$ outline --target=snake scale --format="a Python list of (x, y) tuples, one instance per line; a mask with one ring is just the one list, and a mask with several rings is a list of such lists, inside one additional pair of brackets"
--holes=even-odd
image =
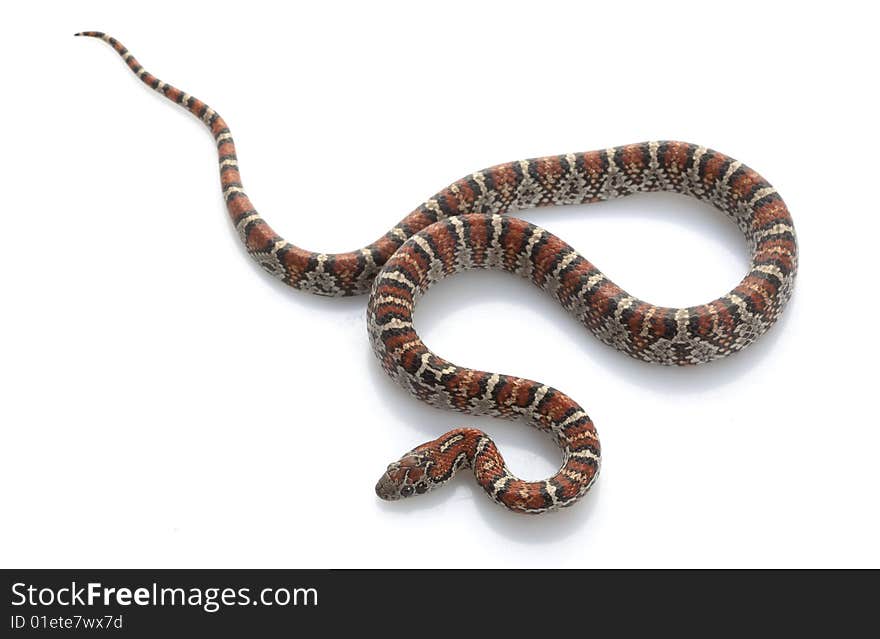
[[(562, 450), (563, 462), (556, 475), (541, 481), (524, 481), (511, 473), (489, 435), (473, 428), (457, 428), (410, 451), (388, 467), (376, 486), (378, 496), (389, 501), (424, 493), (449, 481), (461, 468), (470, 468), (479, 484), (495, 502), (519, 513), (542, 513), (574, 503), (591, 488), (600, 471), (600, 444), (594, 424), (582, 407), (562, 391), (529, 379), (460, 367), (434, 354), (424, 345), (412, 325), (415, 301), (438, 280), (463, 270), (475, 268), (501, 269), (528, 279), (549, 293), (602, 341), (637, 359), (669, 365), (692, 365), (723, 357), (749, 345), (776, 321), (791, 294), (797, 268), (797, 245), (792, 220), (780, 194), (754, 170), (714, 150), (688, 143), (669, 141), (640, 143), (596, 151), (530, 159), (497, 165), (462, 178), (428, 199), (372, 244), (348, 253), (328, 254), (303, 250), (276, 234), (254, 208), (242, 185), (233, 139), (225, 122), (210, 106), (149, 74), (117, 39), (91, 30), (78, 34), (102, 39), (110, 45), (145, 84), (191, 112), (208, 126), (216, 141), (223, 194), (230, 217), (249, 253), (265, 271), (296, 289), (327, 296), (369, 295), (367, 318), (370, 343), (384, 370), (416, 397), (432, 405), (468, 414), (520, 419), (552, 436)], [(649, 191), (671, 191), (706, 201), (728, 215), (744, 233), (750, 249), (750, 271), (732, 291), (708, 304), (686, 308), (658, 307), (629, 295), (561, 239), (529, 223), (503, 214), (530, 207), (589, 203)]]

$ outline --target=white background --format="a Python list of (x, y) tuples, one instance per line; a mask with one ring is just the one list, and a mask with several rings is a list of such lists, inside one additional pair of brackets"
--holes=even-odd
[[(32, 3), (7, 12), (3, 39), (3, 206), (0, 497), (0, 565), (21, 567), (760, 566), (879, 566), (876, 248), (878, 237), (877, 23), (855, 4), (692, 3), (543, 3), (313, 3), (307, 6), (243, 3)], [(427, 197), (466, 173), (503, 161), (657, 139), (679, 139), (711, 146), (753, 166), (780, 190), (794, 215), (802, 262), (794, 298), (781, 322), (747, 351), (700, 368), (670, 369), (637, 362), (603, 345), (532, 285), (502, 273), (468, 273), (441, 283), (419, 305), (416, 325), (429, 347), (458, 364), (529, 377), (561, 388), (588, 408), (602, 437), (605, 464), (596, 488), (574, 508), (541, 517), (514, 516), (490, 502), (468, 475), (418, 500), (385, 504), (372, 494), (376, 478), (402, 452), (459, 424), (476, 424), (494, 435), (514, 471), (531, 480), (553, 473), (560, 456), (548, 438), (518, 423), (466, 418), (422, 405), (387, 379), (368, 348), (364, 298), (322, 299), (286, 288), (251, 264), (225, 216), (211, 137), (196, 119), (142, 86), (104, 42), (71, 37), (83, 28), (107, 31), (122, 40), (148, 70), (216, 107), (233, 128), (248, 194), (275, 229), (302, 247), (328, 252), (350, 250), (373, 240)], [(527, 211), (521, 215), (563, 237), (631, 293), (664, 306), (700, 304), (729, 290), (748, 268), (746, 244), (731, 223), (706, 205), (660, 193), (589, 206)]]

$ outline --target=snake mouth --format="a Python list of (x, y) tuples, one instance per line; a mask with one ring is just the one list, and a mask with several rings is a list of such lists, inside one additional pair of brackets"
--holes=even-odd
[(385, 472), (376, 484), (375, 491), (378, 497), (386, 501), (392, 501), (400, 499), (401, 497), (396, 485), (387, 472)]

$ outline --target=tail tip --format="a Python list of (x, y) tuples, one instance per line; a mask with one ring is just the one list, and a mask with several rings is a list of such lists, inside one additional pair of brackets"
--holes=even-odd
[(83, 32), (78, 32), (74, 34), (75, 37), (80, 36), (92, 37), (96, 37), (100, 38), (104, 36), (103, 32), (91, 31), (81, 31)]

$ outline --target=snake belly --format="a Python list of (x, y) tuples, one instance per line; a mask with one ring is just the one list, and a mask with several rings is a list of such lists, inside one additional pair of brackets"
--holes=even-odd
[[(327, 297), (369, 294), (367, 317), (369, 340), (384, 370), (415, 397), (434, 406), (468, 414), (520, 419), (552, 436), (564, 457), (559, 472), (542, 481), (524, 481), (511, 473), (491, 437), (476, 428), (457, 428), (406, 453), (383, 472), (375, 491), (383, 499), (394, 500), (422, 494), (448, 482), (459, 469), (469, 468), (478, 483), (495, 502), (515, 512), (539, 514), (573, 504), (591, 488), (600, 471), (601, 451), (595, 426), (582, 407), (562, 391), (532, 380), (460, 367), (434, 354), (421, 341), (412, 323), (414, 304), (437, 280), (473, 268), (495, 268), (522, 276), (555, 297), (561, 305), (605, 343), (634, 358), (666, 365), (693, 365), (723, 357), (748, 346), (777, 320), (792, 291), (798, 260), (795, 231), (787, 207), (775, 189), (753, 169), (717, 151), (686, 142), (660, 141), (504, 163), (463, 177), (424, 202), (376, 241), (356, 251), (334, 254), (312, 252), (296, 246), (275, 233), (255, 209), (242, 186), (234, 142), (226, 122), (210, 106), (148, 73), (118, 40), (100, 32), (77, 33), (106, 41), (146, 85), (190, 111), (208, 126), (217, 145), (222, 189), (228, 212), (249, 254), (270, 274), (297, 289)], [(629, 295), (561, 239), (535, 225), (504, 214), (531, 207), (590, 203), (653, 190), (675, 192), (708, 202), (731, 218), (747, 238), (751, 269), (734, 289), (710, 303), (686, 308), (659, 307)]]

